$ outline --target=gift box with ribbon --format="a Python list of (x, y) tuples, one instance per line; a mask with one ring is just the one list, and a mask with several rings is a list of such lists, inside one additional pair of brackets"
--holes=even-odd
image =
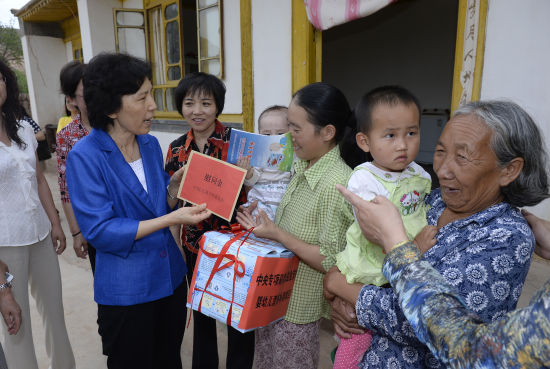
[(200, 248), (188, 295), (187, 306), (233, 327), (242, 332), (249, 331), (280, 319), (285, 315), (292, 291), (298, 266), (298, 258), (281, 244), (265, 239), (257, 238), (249, 231), (234, 229), (230, 231), (216, 231), (206, 232), (199, 241)]

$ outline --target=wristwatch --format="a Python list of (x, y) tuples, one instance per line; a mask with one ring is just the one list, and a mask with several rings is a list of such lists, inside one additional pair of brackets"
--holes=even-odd
[(0, 285), (0, 291), (4, 289), (10, 288), (10, 289), (12, 288), (12, 284), (13, 276), (7, 272), (5, 272), (7, 281), (5, 283), (1, 284)]

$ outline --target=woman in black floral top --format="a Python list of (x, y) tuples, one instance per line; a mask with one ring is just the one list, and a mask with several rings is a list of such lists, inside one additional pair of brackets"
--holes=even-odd
[[(212, 75), (199, 72), (186, 75), (177, 86), (175, 93), (177, 109), (192, 129), (171, 143), (168, 150), (165, 167), (165, 171), (170, 175), (186, 164), (192, 150), (202, 153), (221, 160), (226, 160), (228, 151), (231, 128), (223, 126), (217, 118), (223, 110), (226, 90), (222, 81)], [(216, 332), (216, 321), (212, 318), (208, 317), (197, 311), (193, 311), (194, 327), (192, 368), (218, 368), (218, 358)], [(188, 279), (191, 280), (197, 256), (199, 239), (206, 231), (217, 230), (229, 223), (213, 214), (210, 218), (196, 225), (190, 226), (182, 226), (180, 240), (183, 247), (188, 267)], [(254, 332), (242, 333), (228, 326), (228, 350), (226, 362), (226, 368), (244, 369), (252, 367), (254, 352)], [(242, 191), (236, 207), (246, 202), (246, 195)]]

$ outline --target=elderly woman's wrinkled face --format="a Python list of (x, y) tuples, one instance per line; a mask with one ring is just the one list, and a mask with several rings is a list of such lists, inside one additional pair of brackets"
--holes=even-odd
[(467, 216), (487, 208), (501, 201), (502, 197), (500, 189), (503, 175), (503, 171), (498, 165), (497, 159), (490, 145), (492, 131), (481, 121), (477, 117), (470, 115), (458, 115), (449, 121), (443, 131), (435, 150), (433, 167), (439, 179), (442, 197), (449, 210), (455, 213), (459, 213)]

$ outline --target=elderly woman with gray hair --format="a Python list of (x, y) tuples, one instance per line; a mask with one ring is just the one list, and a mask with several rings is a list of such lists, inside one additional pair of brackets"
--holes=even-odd
[[(433, 191), (425, 200), (431, 207), (428, 213), (428, 226), (419, 237), (432, 238), (432, 247), (427, 250), (419, 250), (406, 239), (398, 239), (393, 247), (409, 247), (409, 253), (400, 253), (401, 257), (413, 254), (442, 275), (447, 285), (453, 289), (470, 312), (474, 313), (484, 322), (495, 322), (515, 308), (527, 273), (535, 243), (533, 235), (526, 221), (517, 208), (535, 205), (549, 196), (548, 180), (546, 170), (547, 157), (539, 130), (528, 114), (516, 104), (509, 102), (489, 101), (470, 103), (456, 111), (441, 135), (434, 154), (434, 169), (440, 181), (440, 188)], [(361, 284), (349, 285), (342, 274), (334, 268), (325, 276), (325, 295), (332, 303), (336, 331), (343, 335), (367, 328), (373, 332), (373, 340), (361, 363), (362, 368), (433, 368), (444, 366), (416, 336), (399, 305), (399, 299), (393, 289)], [(352, 307), (348, 304), (355, 304), (355, 314)], [(396, 226), (396, 238), (400, 234)], [(474, 355), (471, 351), (463, 355)]]

